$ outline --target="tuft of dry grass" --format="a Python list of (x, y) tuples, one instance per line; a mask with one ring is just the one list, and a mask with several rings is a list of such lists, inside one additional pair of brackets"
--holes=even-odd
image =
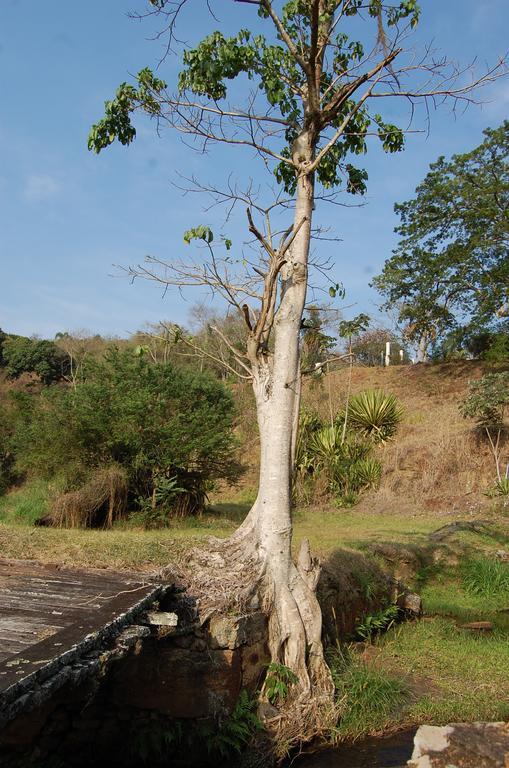
[(97, 471), (90, 481), (77, 490), (61, 494), (53, 502), (50, 514), (40, 522), (62, 528), (85, 528), (98, 527), (111, 528), (115, 522), (126, 518), (128, 488), (126, 475), (124, 471), (117, 467), (109, 467), (102, 470)]

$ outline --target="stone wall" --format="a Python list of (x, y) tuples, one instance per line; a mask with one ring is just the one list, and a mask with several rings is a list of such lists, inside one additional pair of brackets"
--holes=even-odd
[[(144, 623), (130, 628), (132, 642), (128, 652), (120, 655), (113, 649), (92, 652), (93, 674), (81, 683), (71, 680), (41, 705), (19, 715), (4, 727), (0, 736), (0, 763), (3, 768), (45, 767), (86, 768), (97, 765), (97, 755), (107, 766), (139, 766), (139, 755), (155, 738), (168, 739), (178, 720), (180, 729), (183, 721), (221, 721), (231, 712), (242, 689), (253, 692), (259, 688), (270, 657), (266, 643), (266, 619), (260, 611), (249, 615), (214, 617), (204, 628), (196, 625), (169, 626), (157, 616), (165, 617), (169, 614), (152, 611)], [(182, 606), (175, 604), (171, 608), (186, 613), (185, 600)]]
[[(68, 682), (45, 701), (12, 719), (0, 733), (0, 763), (3, 768), (87, 768), (98, 765), (97, 755), (108, 768), (140, 766), (139, 754), (146, 750), (148, 742), (159, 739), (168, 752), (173, 737), (191, 724), (224, 721), (232, 710), (242, 689), (252, 693), (259, 690), (270, 657), (267, 645), (266, 617), (259, 610), (245, 615), (224, 615), (212, 617), (204, 626), (200, 626), (193, 600), (170, 590), (160, 602), (138, 618), (135, 624), (122, 632), (110, 646), (94, 649), (78, 660), (68, 674)], [(386, 606), (401, 590), (401, 586), (360, 553), (338, 552), (324, 565), (318, 591), (324, 618), (324, 634), (328, 642), (347, 639), (364, 616)], [(192, 750), (190, 746), (184, 765), (191, 765)], [(167, 755), (161, 763), (167, 765)]]

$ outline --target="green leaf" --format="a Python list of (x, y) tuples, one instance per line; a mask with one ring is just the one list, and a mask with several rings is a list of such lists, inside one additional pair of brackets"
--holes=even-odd
[(187, 231), (185, 231), (183, 237), (184, 243), (189, 245), (191, 241), (196, 239), (201, 240), (210, 245), (213, 242), (214, 236), (211, 228), (205, 225), (200, 225)]

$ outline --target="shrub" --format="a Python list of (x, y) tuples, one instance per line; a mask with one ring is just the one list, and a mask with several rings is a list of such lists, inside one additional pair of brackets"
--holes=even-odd
[(493, 363), (509, 361), (509, 333), (505, 332), (499, 332), (494, 335), (488, 348), (485, 352), (483, 356), (485, 360)]
[(469, 394), (459, 405), (461, 414), (465, 417), (474, 418), (480, 427), (488, 428), (498, 428), (504, 425), (505, 412), (509, 404), (509, 372), (487, 374), (478, 380), (469, 382)]
[(6, 492), (15, 479), (15, 471), (14, 469), (15, 459), (12, 448), (12, 438), (13, 426), (10, 412), (5, 408), (0, 405), (0, 495)]
[(72, 492), (82, 489), (84, 496), (93, 490), (88, 484), (98, 477), (96, 472), (113, 467), (119, 468), (125, 473), (130, 508), (151, 513), (160, 522), (170, 514), (189, 514), (201, 512), (205, 503), (207, 492), (218, 478), (232, 481), (239, 476), (239, 466), (233, 456), (235, 444), (232, 430), (234, 412), (233, 399), (225, 387), (209, 376), (179, 371), (169, 365), (153, 363), (128, 351), (111, 350), (103, 360), (88, 360), (81, 380), (74, 388), (48, 387), (37, 399), (17, 394), (18, 426), (15, 437), (19, 467), (26, 472), (45, 477), (62, 476), (65, 490)]
[[(509, 372), (486, 374), (481, 379), (469, 382), (469, 394), (459, 405), (460, 411), (464, 418), (472, 418), (476, 420), (478, 428), (484, 430), (494, 459), (497, 478), (497, 484), (503, 491), (505, 484), (504, 477), (501, 466), (501, 440), (503, 433), (507, 428), (505, 422), (506, 411), (509, 405)], [(506, 478), (509, 470), (508, 464), (505, 473)]]
[(387, 394), (379, 390), (366, 390), (350, 398), (348, 416), (350, 427), (376, 442), (385, 442), (394, 436), (403, 417), (403, 411), (392, 394)]

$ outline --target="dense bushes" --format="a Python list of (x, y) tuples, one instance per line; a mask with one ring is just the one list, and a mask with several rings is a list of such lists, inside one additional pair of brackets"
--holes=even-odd
[[(191, 514), (201, 511), (213, 481), (221, 479), (232, 480), (238, 476), (239, 468), (233, 457), (234, 441), (232, 430), (234, 409), (232, 397), (221, 384), (210, 377), (177, 370), (169, 365), (151, 363), (143, 356), (112, 350), (101, 360), (88, 360), (83, 373), (83, 380), (74, 387), (49, 386), (37, 397), (19, 393), (15, 395), (17, 426), (13, 441), (19, 470), (33, 475), (59, 479), (63, 491), (91, 493), (91, 482), (98, 472), (110, 468), (119, 468), (126, 474), (128, 506), (138, 512), (145, 523), (159, 524), (170, 514)], [(60, 500), (58, 506), (61, 511), (66, 505)]]
[(5, 492), (14, 480), (14, 455), (11, 448), (12, 430), (12, 425), (9, 416), (8, 411), (0, 406), (0, 495)]

